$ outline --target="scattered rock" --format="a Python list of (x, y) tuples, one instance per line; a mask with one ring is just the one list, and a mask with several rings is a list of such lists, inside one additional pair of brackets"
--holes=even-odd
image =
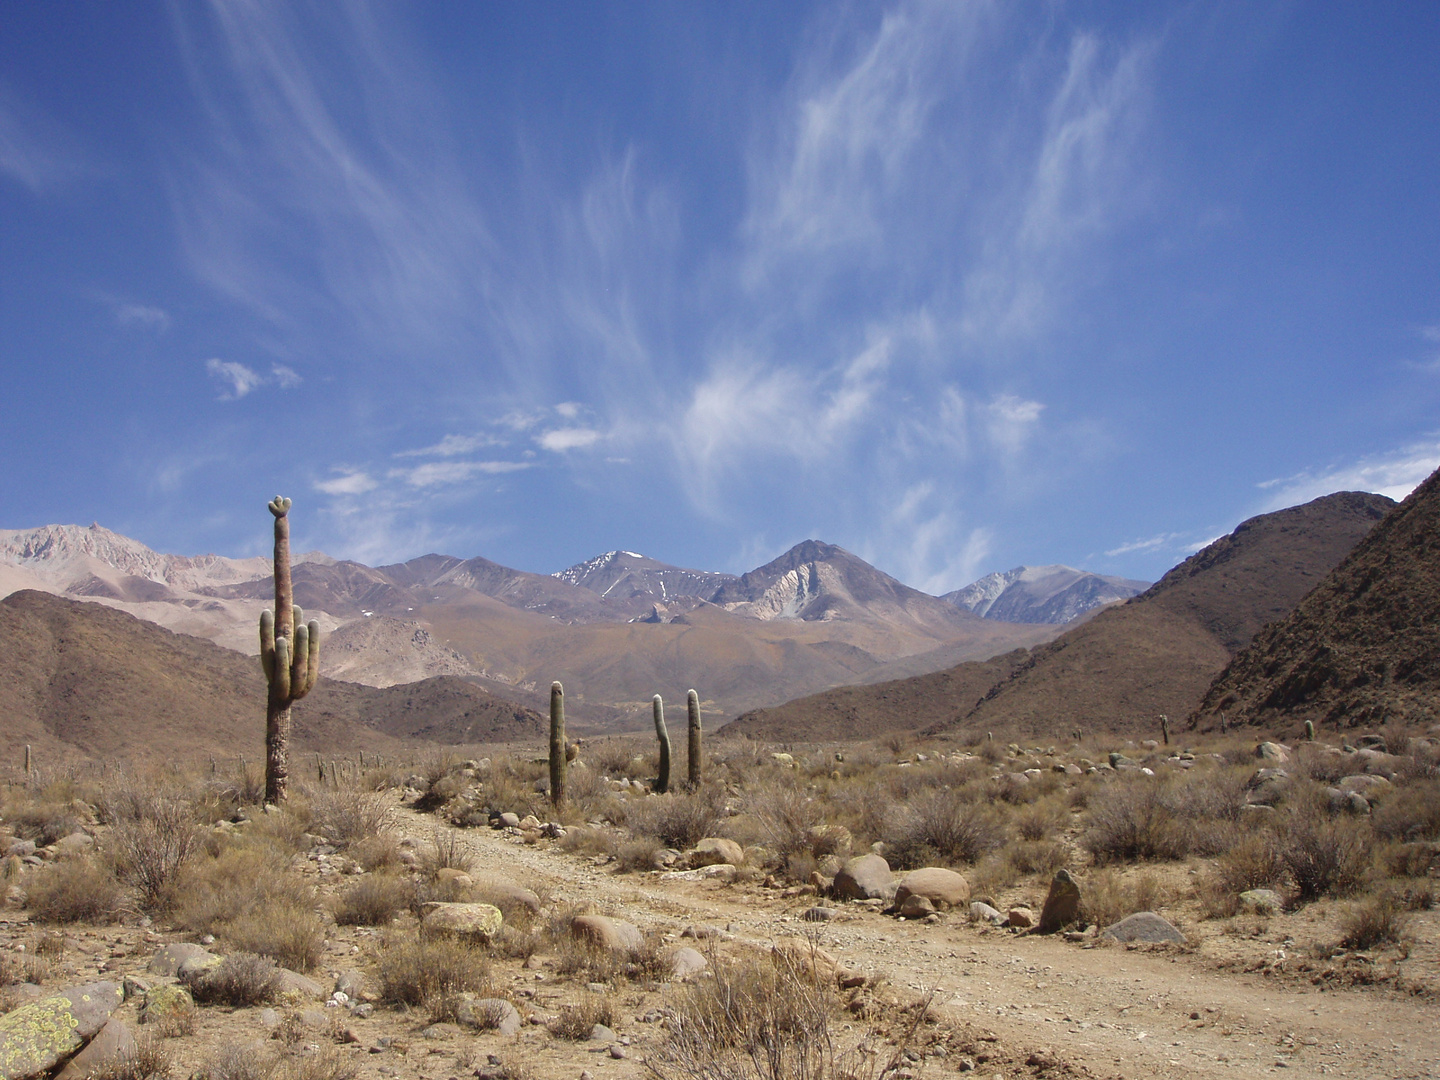
[(672, 978), (681, 979), (697, 974), (708, 967), (708, 961), (699, 951), (689, 947), (682, 947), (671, 953), (668, 959), (668, 965)]
[(1078, 920), (1081, 906), (1081, 893), (1078, 885), (1068, 871), (1062, 868), (1054, 875), (1036, 928), (1038, 933), (1051, 934)]
[(792, 937), (778, 940), (772, 948), (772, 955), (778, 961), (815, 982), (839, 982), (843, 976), (849, 975), (834, 956), (805, 938)]
[(505, 812), (500, 814), (499, 821), (502, 827), (511, 828), (519, 828), (521, 819), (518, 814), (511, 812)]
[(920, 894), (910, 894), (899, 904), (898, 913), (902, 918), (911, 919), (923, 918), (936, 913), (936, 908), (928, 897)]
[(96, 843), (94, 837), (82, 831), (76, 831), (56, 841), (53, 847), (55, 854), (60, 857), (72, 857), (87, 854), (93, 851)]
[(1242, 909), (1250, 913), (1264, 915), (1274, 915), (1282, 912), (1284, 906), (1283, 899), (1279, 893), (1268, 889), (1250, 889), (1239, 894), (1239, 901)]
[(817, 825), (806, 830), (806, 842), (814, 856), (821, 858), (828, 856), (844, 858), (849, 856), (853, 845), (853, 837), (848, 829), (840, 825)]
[(454, 903), (432, 902), (425, 905), (426, 910), (422, 920), (423, 927), (429, 931), (441, 931), (463, 936), (471, 936), (489, 940), (499, 933), (504, 922), (502, 912), (492, 904), (482, 903)]
[(744, 862), (744, 852), (742, 847), (734, 841), (726, 838), (708, 837), (699, 841), (687, 856), (689, 865), (694, 868), (705, 867), (720, 864), (737, 866)]
[(973, 921), (989, 922), (995, 925), (1003, 925), (1006, 921), (1006, 916), (991, 905), (980, 901), (970, 903), (970, 916)]
[(124, 1001), (122, 985), (112, 982), (100, 982), (73, 987), (21, 1006), (0, 1017), (0, 1075), (9, 1080), (23, 1080), (47, 1072), (73, 1054), (106, 1025), (112, 1012)]
[(593, 1025), (588, 1037), (589, 1041), (612, 1043), (616, 1041), (618, 1037), (615, 1031), (606, 1025), (601, 1023), (597, 1023)]
[(622, 952), (642, 948), (645, 939), (639, 928), (630, 922), (599, 915), (579, 915), (571, 921), (571, 936), (601, 950)]
[(359, 1001), (365, 994), (366, 981), (364, 975), (356, 969), (347, 969), (336, 976), (333, 988), (335, 992), (346, 994), (353, 1001)]
[(1006, 922), (1011, 927), (1022, 929), (1027, 929), (1035, 925), (1035, 917), (1032, 909), (1022, 906), (1017, 906), (1009, 910)]
[(145, 994), (139, 1022), (146, 1024), (161, 1022), (172, 1017), (178, 1017), (194, 1011), (196, 1006), (190, 992), (183, 987), (173, 984), (162, 984), (151, 989)]
[(806, 909), (801, 915), (801, 920), (811, 922), (822, 922), (832, 920), (836, 914), (836, 909), (825, 907), (816, 906)]
[(135, 1053), (136, 1045), (133, 1035), (123, 1020), (112, 1016), (83, 1049), (72, 1058), (56, 1076), (54, 1080), (80, 1080), (103, 1073), (118, 1075), (110, 1069)]
[(1139, 912), (1126, 917), (1101, 932), (1102, 936), (1121, 942), (1166, 943), (1185, 943), (1185, 938), (1173, 925), (1159, 915), (1152, 912)]
[(885, 859), (880, 855), (872, 853), (847, 862), (836, 875), (833, 886), (834, 894), (841, 899), (861, 900), (878, 899), (886, 901), (893, 900), (898, 886)]
[(276, 997), (282, 1001), (298, 1002), (304, 1000), (313, 1001), (325, 998), (327, 993), (321, 984), (297, 972), (279, 967), (276, 990)]
[(493, 904), (503, 911), (510, 908), (524, 908), (537, 915), (541, 912), (541, 903), (536, 893), (530, 889), (499, 879), (483, 878), (475, 883), (475, 895), (487, 902)]
[(156, 952), (149, 964), (149, 971), (154, 974), (167, 977), (178, 976), (183, 965), (192, 960), (201, 960), (218, 962), (220, 958), (199, 945), (191, 943), (180, 942), (167, 945)]
[(1290, 751), (1282, 745), (1274, 742), (1267, 741), (1260, 743), (1255, 749), (1255, 758), (1274, 764), (1283, 764), (1290, 760)]
[(912, 871), (903, 877), (896, 888), (895, 897), (896, 904), (903, 905), (908, 896), (924, 896), (935, 908), (957, 906), (968, 903), (971, 897), (971, 889), (965, 878), (956, 871), (939, 867), (927, 867)]
[(454, 890), (467, 892), (473, 888), (474, 882), (471, 876), (464, 871), (453, 867), (443, 867), (436, 871), (435, 878), (436, 885), (447, 886)]
[(478, 998), (469, 992), (460, 994), (456, 1009), (456, 1016), (460, 1023), (469, 1027), (482, 1030), (495, 1030), (504, 1035), (516, 1035), (522, 1028), (522, 1017), (510, 1002), (496, 998)]

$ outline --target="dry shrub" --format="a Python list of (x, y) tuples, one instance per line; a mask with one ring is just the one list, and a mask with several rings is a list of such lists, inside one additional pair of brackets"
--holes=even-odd
[(1311, 818), (1294, 815), (1280, 839), (1280, 859), (1294, 887), (1296, 901), (1303, 902), (1325, 896), (1341, 896), (1353, 894), (1365, 885), (1372, 863), (1372, 850), (1368, 830), (1361, 823), (1340, 819), (1317, 823)]
[(1016, 832), (1023, 841), (1036, 842), (1045, 840), (1053, 828), (1057, 825), (1059, 816), (1054, 806), (1046, 802), (1038, 802), (1028, 806), (1016, 813), (1014, 820)]
[(281, 973), (272, 959), (251, 953), (235, 953), (225, 958), (216, 966), (197, 973), (183, 980), (196, 1002), (202, 1004), (219, 1004), (234, 1007), (248, 1007), (272, 1002), (278, 994), (281, 983)]
[(43, 984), (50, 975), (50, 964), (44, 957), (38, 956), (5, 952), (0, 954), (0, 986), (12, 986), (22, 983)]
[(409, 907), (415, 896), (415, 886), (406, 878), (392, 872), (363, 875), (333, 901), (333, 913), (338, 925), (384, 926), (389, 924), (397, 914)]
[(1414, 842), (1440, 840), (1440, 779), (1422, 779), (1408, 784), (1386, 800), (1373, 816), (1373, 826), (1377, 834), (1388, 839), (1396, 839)]
[(645, 872), (660, 869), (666, 849), (657, 840), (649, 838), (640, 838), (621, 843), (615, 853), (616, 870), (622, 873)]
[(1165, 906), (1169, 898), (1161, 882), (1153, 873), (1146, 872), (1126, 878), (1115, 871), (1106, 869), (1092, 872), (1081, 886), (1083, 919), (1103, 928), (1112, 925), (1131, 914), (1143, 911), (1156, 911)]
[(483, 950), (451, 934), (429, 937), (416, 934), (398, 934), (387, 938), (378, 957), (377, 970), (383, 1000), (392, 1004), (422, 1006), (441, 996), (468, 991), (484, 994), (489, 988), (489, 961)]
[(432, 835), (431, 843), (423, 852), (423, 867), (431, 878), (441, 869), (454, 869), (467, 873), (474, 864), (475, 857), (459, 830), (436, 827)]
[(196, 933), (212, 933), (225, 939), (237, 948), (267, 956), (299, 972), (313, 969), (323, 949), (324, 927), (314, 910), (314, 892), (278, 855), (258, 847), (233, 845), (223, 848), (216, 857), (199, 860), (187, 868), (176, 889), (175, 923)]
[(814, 855), (810, 832), (825, 823), (823, 808), (819, 801), (795, 785), (789, 774), (777, 779), (770, 779), (762, 786), (748, 795), (746, 808), (765, 844), (783, 861), (802, 854)]
[(1392, 843), (1385, 846), (1380, 852), (1380, 856), (1390, 875), (1405, 878), (1426, 878), (1440, 856), (1440, 845), (1424, 842), (1412, 842), (1410, 843)]
[(559, 842), (561, 849), (575, 855), (586, 856), (615, 854), (618, 846), (618, 838), (615, 832), (606, 828), (582, 827), (573, 827), (568, 829)]
[(272, 904), (268, 909), (247, 914), (224, 925), (222, 936), (235, 947), (271, 958), (283, 966), (299, 972), (308, 972), (315, 968), (323, 954), (324, 942), (324, 925), (312, 907), (302, 907), (286, 904)]
[(1068, 865), (1071, 852), (1069, 846), (1063, 843), (1044, 841), (1020, 841), (1007, 848), (1004, 854), (1019, 875), (1039, 875), (1050, 878), (1060, 869)]
[(20, 838), (33, 841), (40, 846), (47, 846), (79, 829), (83, 823), (75, 807), (69, 802), (34, 801), (6, 807), (6, 820)]
[(1384, 890), (1364, 901), (1351, 905), (1341, 918), (1341, 944), (1348, 949), (1367, 950), (1383, 944), (1397, 943), (1401, 941), (1410, 917), (1404, 898), (1390, 890)]
[(805, 964), (781, 957), (771, 958), (752, 957), (735, 963), (714, 965), (714, 977), (685, 986), (671, 1002), (674, 1013), (666, 1039), (646, 1063), (661, 1080), (793, 1080), (816, 1080), (823, 1077), (847, 1077), (856, 1080), (877, 1079), (899, 1066), (908, 1038), (901, 1039), (894, 1049), (867, 1033), (850, 1034), (838, 1020), (840, 1001), (832, 981), (812, 979)]
[(400, 848), (398, 839), (393, 832), (385, 831), (354, 842), (347, 850), (347, 854), (352, 858), (366, 871), (373, 871), (396, 868), (400, 865)]
[(252, 1043), (228, 1043), (222, 1045), (211, 1057), (200, 1074), (207, 1080), (269, 1080), (277, 1066), (270, 1056), (257, 1053)]
[(159, 1037), (150, 1032), (142, 1032), (135, 1037), (134, 1047), (131, 1051), (103, 1064), (88, 1074), (87, 1080), (162, 1080), (170, 1075), (173, 1064), (172, 1056)]
[(199, 848), (197, 830), (189, 806), (181, 800), (158, 794), (136, 793), (117, 817), (111, 833), (111, 840), (121, 878), (135, 887), (140, 905), (146, 911), (166, 910), (174, 899), (173, 890), (182, 869)]
[(1004, 821), (993, 808), (975, 800), (966, 791), (940, 789), (920, 797), (913, 804), (896, 808), (887, 823), (884, 835), (886, 858), (896, 868), (910, 869), (942, 862), (975, 863), (988, 853), (1002, 847), (1005, 841)]
[(119, 917), (122, 900), (122, 890), (111, 865), (91, 857), (64, 860), (36, 875), (27, 883), (27, 907), (36, 921), (51, 923), (112, 923)]
[(692, 847), (700, 840), (714, 835), (724, 815), (723, 794), (712, 787), (691, 793), (671, 793), (647, 798), (627, 811), (627, 825), (635, 839), (653, 838), (665, 846), (682, 850)]
[(280, 1080), (352, 1080), (359, 1075), (359, 1065), (353, 1057), (333, 1046), (328, 1046), (287, 1056), (281, 1062), (279, 1072)]
[(1082, 842), (1092, 854), (1097, 864), (1143, 860), (1175, 859), (1184, 857), (1187, 851), (1183, 834), (1163, 796), (1160, 784), (1148, 778), (1114, 782), (1098, 797), (1092, 800), (1086, 814), (1087, 829)]
[(587, 1040), (596, 1023), (613, 1028), (616, 1018), (614, 1003), (606, 996), (598, 994), (588, 994), (577, 1004), (562, 1006), (558, 1015), (546, 1025), (551, 1034), (559, 1038), (575, 1041)]
[(390, 801), (383, 795), (365, 791), (341, 790), (337, 791), (321, 791), (310, 796), (311, 825), (333, 843), (343, 848), (378, 835), (385, 831)]

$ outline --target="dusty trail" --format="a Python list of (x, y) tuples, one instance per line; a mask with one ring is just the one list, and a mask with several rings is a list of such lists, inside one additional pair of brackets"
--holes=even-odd
[[(815, 934), (819, 944), (857, 970), (886, 977), (894, 987), (934, 991), (941, 1010), (997, 1036), (1007, 1046), (1049, 1051), (1100, 1076), (1154, 1077), (1297, 1075), (1391, 1078), (1440, 1078), (1440, 1013), (1432, 1003), (1386, 991), (1297, 989), (1262, 977), (1215, 971), (1198, 957), (1115, 947), (1086, 948), (1055, 939), (983, 931), (952, 915), (942, 924), (905, 923), (852, 904), (830, 923), (810, 924), (798, 919), (809, 901), (750, 887), (640, 875), (617, 875), (582, 858), (544, 846), (521, 845), (502, 833), (475, 829), (462, 835), (476, 856), (475, 873), (544, 884), (556, 903), (587, 901), (651, 930), (675, 933), (692, 924), (726, 927), (738, 940), (763, 944), (788, 935)], [(406, 830), (421, 836), (431, 828), (430, 820), (402, 809)]]

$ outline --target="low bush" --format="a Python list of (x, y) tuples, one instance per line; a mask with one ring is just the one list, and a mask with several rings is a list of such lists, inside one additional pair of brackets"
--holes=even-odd
[(712, 787), (693, 793), (672, 793), (648, 798), (627, 811), (626, 823), (635, 839), (656, 839), (664, 846), (683, 850), (692, 847), (700, 840), (714, 835), (724, 815), (721, 793)]
[(135, 887), (140, 906), (147, 911), (166, 910), (174, 900), (173, 890), (183, 867), (200, 848), (197, 830), (188, 805), (180, 799), (158, 794), (139, 794), (112, 827), (110, 841), (114, 851), (120, 876)]
[(278, 994), (281, 983), (281, 975), (278, 967), (271, 959), (251, 953), (235, 953), (225, 958), (216, 966), (194, 974), (183, 980), (196, 1002), (202, 1004), (219, 1004), (234, 1007), (248, 1007), (272, 1002)]
[(343, 925), (386, 926), (402, 911), (409, 907), (415, 896), (415, 885), (408, 879), (395, 873), (374, 873), (364, 875), (343, 891), (333, 902), (333, 913), (337, 923)]
[(6, 807), (6, 820), (20, 838), (34, 841), (38, 846), (47, 846), (79, 829), (83, 823), (75, 807), (69, 802), (28, 801)]
[(1373, 815), (1373, 828), (1380, 837), (1414, 842), (1440, 840), (1440, 779), (1421, 779), (1406, 785), (1386, 800)]
[(386, 939), (377, 960), (377, 971), (382, 999), (391, 1004), (423, 1006), (439, 996), (467, 991), (483, 993), (489, 988), (489, 960), (481, 949), (451, 935), (430, 937), (413, 934), (396, 934)]
[(385, 831), (389, 809), (389, 801), (386, 796), (371, 791), (343, 790), (326, 790), (315, 793), (310, 800), (310, 811), (313, 827), (334, 844), (343, 848), (374, 837)]
[(912, 805), (896, 807), (886, 825), (884, 835), (886, 858), (895, 868), (908, 869), (937, 863), (976, 863), (985, 855), (1002, 847), (1006, 840), (1004, 819), (989, 805), (976, 801), (965, 791), (940, 789), (920, 797)]
[(1304, 902), (1326, 896), (1343, 896), (1353, 894), (1365, 885), (1372, 863), (1372, 849), (1367, 828), (1360, 823), (1339, 819), (1318, 823), (1311, 818), (1297, 816), (1292, 818), (1280, 839), (1280, 859), (1293, 886), (1296, 902)]
[(224, 938), (235, 947), (273, 959), (282, 966), (301, 972), (309, 972), (315, 968), (323, 954), (324, 940), (324, 925), (311, 905), (302, 906), (286, 903), (273, 903), (264, 909), (248, 913), (223, 925), (221, 929)]
[(1166, 803), (1160, 784), (1149, 777), (1116, 781), (1091, 802), (1086, 812), (1086, 831), (1081, 842), (1092, 854), (1097, 864), (1143, 860), (1163, 860), (1183, 858), (1187, 852), (1182, 829), (1177, 826), (1174, 813)]
[(129, 1052), (99, 1066), (88, 1074), (87, 1080), (163, 1080), (170, 1075), (173, 1065), (172, 1055), (162, 1042), (161, 1038), (150, 1032), (142, 1032), (135, 1037), (134, 1046)]
[(119, 917), (123, 898), (121, 886), (110, 864), (91, 857), (65, 860), (33, 876), (27, 883), (27, 907), (36, 921), (47, 923), (112, 923)]
[(614, 1003), (608, 997), (600, 994), (588, 994), (577, 1004), (562, 1006), (558, 1014), (547, 1026), (550, 1033), (559, 1038), (574, 1041), (583, 1041), (589, 1039), (592, 1029), (598, 1024), (613, 1028), (616, 1018)]
[(431, 842), (424, 852), (423, 857), (424, 870), (432, 877), (441, 869), (452, 869), (467, 873), (474, 864), (475, 856), (459, 830), (441, 828), (437, 827), (433, 832)]
[(195, 860), (186, 869), (174, 891), (173, 917), (177, 925), (197, 933), (213, 933), (240, 949), (272, 958), (285, 967), (307, 972), (315, 966), (323, 949), (324, 927), (315, 911), (315, 891), (290, 869), (285, 859), (265, 847), (252, 845), (247, 835), (244, 843), (225, 846), (216, 857)]
[(1401, 940), (1410, 916), (1403, 898), (1389, 890), (1384, 890), (1364, 901), (1352, 905), (1341, 917), (1342, 945), (1348, 949), (1367, 950), (1383, 944), (1397, 943)]

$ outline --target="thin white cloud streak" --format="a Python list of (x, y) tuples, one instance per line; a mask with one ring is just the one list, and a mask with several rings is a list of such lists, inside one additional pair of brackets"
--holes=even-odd
[(431, 488), (443, 485), (461, 484), (483, 475), (491, 476), (524, 470), (531, 467), (531, 463), (503, 461), (443, 461), (427, 463), (408, 470), (392, 470), (389, 475), (402, 478), (411, 488)]
[(115, 308), (115, 317), (118, 324), (123, 327), (144, 329), (162, 334), (169, 330), (172, 323), (171, 315), (159, 307), (132, 303), (118, 303)]
[(73, 141), (55, 121), (22, 103), (12, 94), (0, 85), (0, 173), (21, 184), (37, 195), (54, 185), (71, 179), (84, 170), (82, 160), (73, 145)]
[(558, 453), (574, 449), (584, 449), (592, 446), (601, 439), (601, 433), (595, 430), (586, 428), (561, 428), (545, 432), (537, 437), (536, 442), (544, 449)]
[(291, 368), (278, 364), (272, 365), (270, 376), (263, 375), (243, 363), (212, 358), (206, 361), (206, 369), (209, 374), (227, 387), (217, 398), (223, 401), (239, 400), (262, 386), (273, 385), (283, 389), (293, 389), (303, 381), (300, 375)]
[(323, 481), (316, 482), (313, 486), (322, 493), (334, 496), (352, 496), (366, 493), (375, 489), (379, 485), (368, 473), (358, 470), (351, 471), (341, 470), (342, 475)]
[(947, 501), (934, 481), (924, 481), (903, 491), (881, 516), (883, 525), (878, 535), (865, 545), (863, 557), (874, 563), (885, 566), (902, 581), (924, 592), (939, 595), (967, 585), (977, 578), (993, 549), (994, 538), (991, 530), (984, 526), (965, 526), (958, 511), (946, 505)]
[(464, 436), (448, 434), (435, 444), (427, 447), (396, 452), (393, 456), (397, 458), (420, 457), (452, 457), (470, 453), (485, 447), (502, 444), (502, 440), (490, 435), (472, 435)]
[(1261, 483), (1259, 487), (1270, 492), (1263, 508), (1267, 511), (1276, 510), (1310, 501), (1321, 496), (1339, 491), (1364, 491), (1384, 495), (1398, 501), (1402, 500), (1440, 466), (1440, 440), (1410, 444), (1387, 453), (1364, 458), (1358, 461), (1314, 472), (1306, 472)]

